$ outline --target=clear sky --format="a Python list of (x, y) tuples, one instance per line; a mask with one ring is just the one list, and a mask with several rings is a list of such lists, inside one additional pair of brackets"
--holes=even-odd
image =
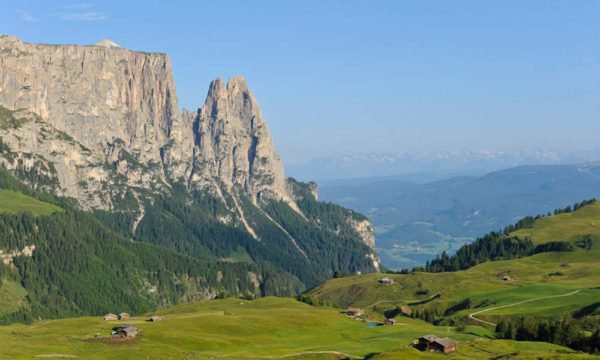
[(181, 107), (198, 108), (204, 100), (210, 79), (244, 75), (259, 100), (283, 160), (296, 161), (335, 154), (351, 153), (472, 149), (508, 150), (546, 147), (569, 150), (597, 147), (600, 142), (600, 1), (574, 0), (422, 1), (283, 0), (277, 1), (164, 1), (52, 1), (4, 0), (0, 17), (0, 33), (14, 34), (29, 42), (92, 44), (103, 38), (109, 38), (125, 47), (138, 50), (167, 52), (172, 60)]

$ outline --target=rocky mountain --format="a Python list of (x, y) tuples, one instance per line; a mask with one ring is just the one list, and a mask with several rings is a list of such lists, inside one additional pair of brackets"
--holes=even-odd
[(257, 101), (242, 77), (233, 78), (226, 83), (218, 78), (212, 82), (205, 102), (196, 113), (179, 109), (170, 61), (166, 54), (130, 51), (107, 39), (91, 46), (30, 44), (11, 36), (0, 36), (0, 165), (33, 188), (73, 200), (78, 208), (92, 212), (112, 230), (135, 241), (148, 242), (183, 254), (233, 260), (240, 257), (256, 263), (268, 263), (310, 286), (332, 275), (334, 271), (377, 271), (379, 266), (370, 222), (362, 215), (335, 205), (318, 202), (315, 184), (303, 184), (287, 178)]

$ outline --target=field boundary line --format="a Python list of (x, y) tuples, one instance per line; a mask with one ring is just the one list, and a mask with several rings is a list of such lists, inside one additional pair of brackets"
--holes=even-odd
[(475, 315), (477, 315), (488, 311), (500, 309), (514, 306), (519, 305), (530, 302), (547, 299), (554, 298), (570, 296), (579, 293), (584, 289), (579, 289), (566, 294), (555, 295), (535, 298), (530, 299), (511, 304), (493, 307), (485, 309), (469, 314), (468, 317), (473, 320), (492, 326), (496, 326), (497, 324), (476, 318)]
[[(336, 351), (306, 351), (302, 352), (292, 353), (288, 354), (279, 356), (265, 356), (249, 355), (243, 356), (235, 355), (243, 358), (262, 359), (282, 359), (294, 357), (298, 356), (316, 354), (314, 355), (323, 354), (339, 355), (351, 359), (364, 359), (360, 356), (356, 356)], [(228, 356), (232, 356), (230, 355), (224, 355), (218, 357)]]

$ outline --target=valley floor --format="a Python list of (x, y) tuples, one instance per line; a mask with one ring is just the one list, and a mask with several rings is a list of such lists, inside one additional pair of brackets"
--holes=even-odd
[[(395, 326), (369, 327), (366, 323), (349, 318), (337, 309), (310, 306), (289, 298), (266, 298), (253, 301), (234, 299), (206, 301), (179, 306), (160, 312), (164, 320), (156, 323), (147, 322), (141, 317), (123, 321), (105, 321), (98, 317), (85, 317), (37, 322), (31, 325), (13, 325), (0, 327), (0, 359), (29, 359), (33, 358), (72, 357), (91, 359), (243, 359), (253, 358), (274, 359), (364, 359), (409, 359), (436, 358), (466, 359), (537, 358), (544, 357), (584, 359), (593, 357), (551, 344), (492, 340), (492, 332), (477, 326), (455, 327), (437, 327), (420, 320), (401, 317)], [(429, 334), (434, 334), (441, 337), (451, 337), (459, 342), (458, 352), (449, 356), (445, 355), (420, 352), (408, 346), (415, 338)], [(141, 330), (141, 334), (130, 340), (120, 341), (110, 336), (111, 328), (122, 323), (132, 324)]]

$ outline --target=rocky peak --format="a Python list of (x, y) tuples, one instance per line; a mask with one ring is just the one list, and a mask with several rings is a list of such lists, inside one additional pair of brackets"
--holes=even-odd
[(109, 48), (121, 48), (118, 44), (109, 39), (104, 39), (95, 44), (95, 46), (97, 46)]
[(10, 45), (19, 43), (23, 43), (22, 42), (18, 37), (11, 35), (1, 34), (0, 37), (0, 45)]
[(286, 188), (282, 162), (275, 150), (269, 131), (257, 101), (242, 77), (234, 77), (226, 84), (220, 79), (212, 80), (206, 100), (199, 113), (195, 135), (198, 151), (196, 155), (205, 161), (196, 170), (196, 177), (204, 180), (211, 178), (216, 180), (227, 189), (246, 192), (257, 203), (262, 196), (292, 202)]

